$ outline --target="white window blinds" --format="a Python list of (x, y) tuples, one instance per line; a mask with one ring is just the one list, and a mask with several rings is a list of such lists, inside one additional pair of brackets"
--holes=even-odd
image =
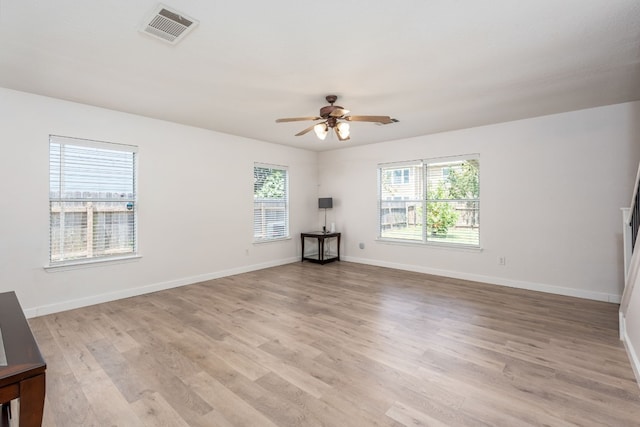
[(288, 173), (288, 169), (283, 166), (260, 164), (254, 164), (254, 241), (265, 241), (285, 238), (289, 238), (289, 205), (288, 196), (289, 190)]
[(136, 147), (127, 145), (113, 144), (59, 136), (50, 136), (50, 264), (119, 256), (132, 255), (136, 253)]

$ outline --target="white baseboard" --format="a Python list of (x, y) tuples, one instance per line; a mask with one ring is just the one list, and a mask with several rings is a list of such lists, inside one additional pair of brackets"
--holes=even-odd
[[(24, 310), (26, 318), (30, 318), (121, 299), (210, 280), (281, 265), (299, 261), (299, 257), (292, 257), (286, 259), (244, 266), (236, 268), (147, 285), (139, 287), (64, 301), (32, 308), (28, 308)], [(621, 296), (615, 295), (523, 281), (517, 281), (501, 278), (431, 268), (420, 266), (401, 264), (354, 257), (342, 257), (343, 261), (372, 265), (441, 276), (487, 283), (498, 285), (575, 297), (615, 303), (619, 303)]]
[(290, 258), (251, 265), (194, 276), (163, 282), (107, 293), (54, 303), (24, 310), (25, 316), (31, 318), (88, 306), (111, 301), (183, 286), (210, 280), (287, 264), (299, 261), (299, 257), (292, 257)]
[(346, 261), (416, 272), (466, 280), (474, 281), (509, 287), (549, 293), (620, 304), (621, 299), (621, 295), (610, 294), (551, 285), (538, 283), (514, 280), (497, 277), (474, 274), (447, 270), (437, 269), (421, 266), (403, 264), (353, 257), (340, 257)]
[(640, 357), (636, 351), (627, 333), (626, 328), (626, 322), (623, 314), (620, 312), (620, 331), (621, 339), (623, 342), (628, 356), (638, 385), (640, 388)]

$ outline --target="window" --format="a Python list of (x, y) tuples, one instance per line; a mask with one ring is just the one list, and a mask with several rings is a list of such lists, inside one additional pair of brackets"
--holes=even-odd
[(254, 241), (265, 241), (285, 238), (289, 237), (288, 171), (287, 167), (261, 164), (254, 164)]
[(397, 185), (402, 184), (409, 184), (410, 170), (406, 168), (404, 169), (399, 169), (389, 170), (386, 172), (387, 178), (390, 182)]
[(479, 233), (480, 229), (479, 214), (479, 155), (468, 155), (458, 157), (385, 164), (379, 165), (379, 235), (380, 239), (479, 247)]
[(67, 262), (102, 259), (112, 257), (136, 255), (136, 209), (137, 205), (135, 184), (136, 164), (136, 147), (50, 135), (50, 263), (53, 265)]

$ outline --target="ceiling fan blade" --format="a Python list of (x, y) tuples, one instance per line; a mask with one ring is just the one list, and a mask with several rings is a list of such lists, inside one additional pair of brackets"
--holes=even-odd
[(344, 116), (350, 112), (351, 111), (341, 108), (336, 108), (328, 115), (331, 117), (340, 117)]
[(294, 135), (296, 136), (300, 136), (305, 134), (309, 132), (314, 129), (315, 124), (314, 124)]
[(285, 118), (282, 118), (276, 119), (276, 123), (289, 122), (300, 121), (317, 120), (321, 119), (321, 117), (313, 116), (309, 116), (307, 117)]
[(397, 122), (397, 120), (392, 118), (388, 116), (365, 116), (359, 115), (361, 116), (348, 116), (344, 117), (345, 120), (350, 121), (356, 121), (375, 122), (384, 124), (388, 124)]

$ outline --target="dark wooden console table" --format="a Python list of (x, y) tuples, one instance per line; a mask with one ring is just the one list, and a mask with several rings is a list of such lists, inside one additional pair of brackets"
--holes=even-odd
[[(301, 233), (301, 242), (302, 252), (301, 261), (307, 260), (315, 263), (326, 264), (326, 263), (340, 260), (340, 247), (341, 233), (331, 232), (326, 233), (322, 232), (310, 232), (308, 233)], [(310, 256), (305, 255), (305, 238), (317, 239), (318, 249), (318, 255)], [(330, 247), (330, 242), (332, 238), (337, 240), (336, 252), (331, 254)], [(324, 252), (327, 248), (328, 253)]]
[(45, 394), (45, 376), (46, 364), (41, 354), (16, 296), (14, 292), (0, 293), (0, 332), (2, 336), (3, 347), (0, 351), (0, 363), (0, 405), (3, 409), (0, 419), (0, 426), (4, 426), (6, 421), (7, 405), (14, 399), (20, 399), (18, 419), (20, 427), (30, 427), (41, 426), (42, 422)]

